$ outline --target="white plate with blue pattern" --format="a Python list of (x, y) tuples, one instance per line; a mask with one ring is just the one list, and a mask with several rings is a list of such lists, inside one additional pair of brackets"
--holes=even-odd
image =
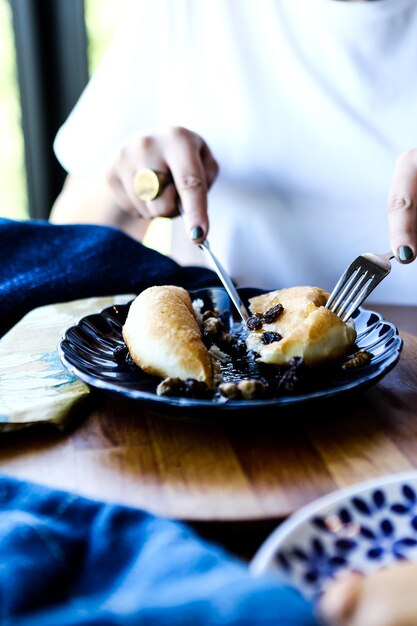
[(357, 484), (331, 493), (302, 508), (287, 519), (262, 544), (249, 566), (253, 575), (271, 574), (295, 587), (308, 599), (317, 600), (327, 582), (347, 570), (368, 574), (399, 560), (417, 561), (417, 469), (406, 473), (392, 474)]

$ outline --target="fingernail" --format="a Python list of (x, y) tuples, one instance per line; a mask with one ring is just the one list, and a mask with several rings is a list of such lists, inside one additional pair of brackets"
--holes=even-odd
[(196, 226), (192, 228), (191, 233), (191, 239), (193, 240), (197, 240), (201, 238), (204, 234), (204, 232), (201, 226)]
[(408, 246), (400, 246), (397, 251), (397, 258), (399, 262), (404, 263), (412, 259), (413, 257), (413, 250)]

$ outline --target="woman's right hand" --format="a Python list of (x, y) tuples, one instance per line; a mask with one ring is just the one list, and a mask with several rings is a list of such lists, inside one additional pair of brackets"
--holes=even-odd
[[(124, 144), (107, 173), (107, 180), (120, 208), (125, 211), (148, 219), (158, 217), (173, 217), (179, 215), (179, 202), (188, 235), (196, 244), (205, 240), (208, 230), (207, 194), (218, 173), (218, 165), (205, 141), (197, 133), (182, 127), (173, 127), (164, 133), (143, 136), (135, 134)], [(167, 186), (159, 196), (151, 201), (141, 201), (134, 190), (134, 176), (141, 168), (148, 168), (171, 174), (175, 183)]]
[(410, 149), (400, 154), (396, 161), (389, 197), (388, 208), (388, 223), (391, 247), (398, 260), (402, 263), (410, 263), (416, 258), (417, 252), (417, 149)]

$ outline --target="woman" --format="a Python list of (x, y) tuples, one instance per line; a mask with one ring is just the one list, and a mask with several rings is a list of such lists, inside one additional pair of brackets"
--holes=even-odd
[[(208, 234), (213, 250), (237, 283), (270, 289), (310, 283), (331, 290), (348, 263), (362, 251), (383, 252), (392, 249), (400, 263), (393, 262), (392, 274), (369, 297), (375, 301), (417, 304), (417, 264), (411, 264), (417, 253), (417, 50), (417, 6), (414, 0), (381, 0), (356, 2), (345, 0), (254, 0), (196, 2), (192, 0), (138, 0), (132, 3), (102, 63), (64, 126), (60, 130), (54, 144), (57, 156), (70, 175), (50, 217), (54, 222), (87, 221), (116, 224), (137, 238), (142, 238), (151, 217), (175, 217), (182, 205), (183, 219), (173, 219), (172, 256), (183, 263), (204, 264), (204, 257), (197, 246)], [(155, 200), (141, 201), (135, 190), (135, 174), (143, 168), (172, 173), (175, 185), (168, 185)]]

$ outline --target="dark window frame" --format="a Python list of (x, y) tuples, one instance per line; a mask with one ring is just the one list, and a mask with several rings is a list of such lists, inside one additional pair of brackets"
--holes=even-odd
[(55, 158), (52, 145), (57, 131), (66, 118), (79, 97), (89, 78), (87, 47), (87, 37), (84, 13), (84, 0), (9, 0), (12, 11), (23, 128), (28, 195), (29, 216), (34, 219), (48, 219), (53, 204), (63, 185), (66, 173)]

